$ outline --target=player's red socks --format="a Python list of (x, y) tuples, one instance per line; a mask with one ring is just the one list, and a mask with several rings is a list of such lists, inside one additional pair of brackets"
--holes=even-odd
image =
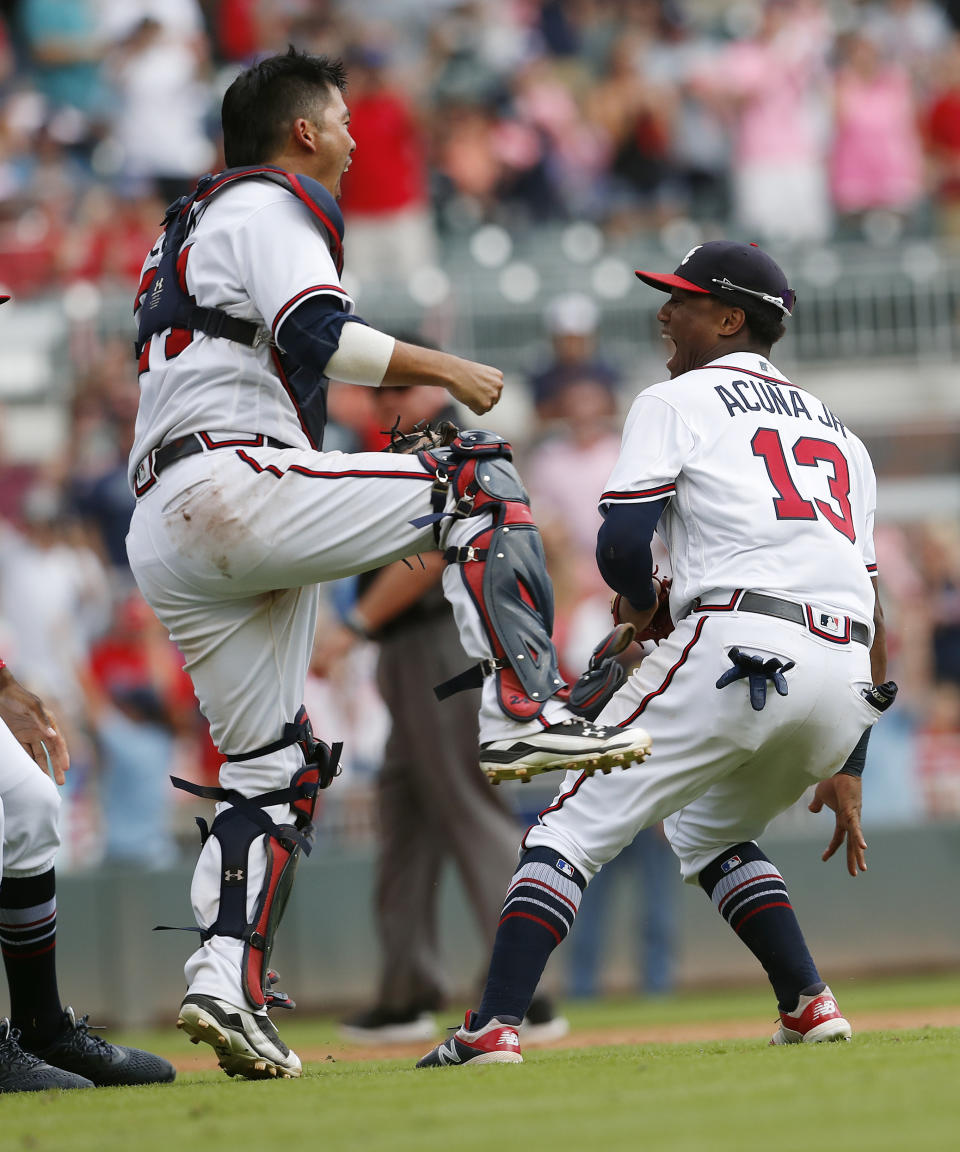
[(733, 846), (700, 872), (699, 882), (724, 918), (762, 964), (775, 991), (780, 1008), (786, 1012), (794, 1009), (803, 990), (821, 983), (821, 979), (807, 947), (781, 874), (755, 843), (746, 842)]

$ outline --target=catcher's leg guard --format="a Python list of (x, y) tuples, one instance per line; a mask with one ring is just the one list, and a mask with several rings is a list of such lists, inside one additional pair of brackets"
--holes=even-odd
[(482, 522), (466, 545), (445, 548), (445, 561), (461, 565), (462, 579), (479, 614), (493, 657), (438, 688), (440, 698), (480, 683), (484, 674), (495, 674), (501, 711), (513, 720), (528, 721), (537, 718), (547, 700), (567, 686), (561, 677), (551, 636), (553, 624), (553, 594), (539, 532), (532, 518), (527, 494), (512, 462), (510, 445), (496, 434), (477, 430), (462, 432), (449, 447), (421, 454), (421, 458), (435, 471), (434, 499), (437, 525), (450, 516), (456, 520), (482, 516)]
[[(294, 1006), (286, 996), (273, 990), (269, 962), (276, 931), (288, 901), (301, 853), (310, 854), (314, 829), (313, 820), (320, 789), (328, 785), (336, 773), (340, 744), (332, 748), (314, 739), (303, 711), (288, 729), (297, 729), (298, 740), (287, 739), (285, 743), (301, 743), (308, 763), (294, 775), (288, 787), (247, 798), (233, 790), (203, 787), (173, 778), (176, 787), (226, 804), (208, 829), (202, 817), (197, 819), (203, 841), (213, 836), (220, 848), (220, 886), (218, 911), (215, 920), (199, 932), (204, 941), (217, 936), (238, 938), (244, 941), (241, 981), (245, 996), (253, 1008)], [(262, 838), (265, 855), (263, 874), (251, 911), (249, 882), (252, 846)], [(293, 822), (278, 824), (263, 810), (268, 806), (288, 803), (293, 808)], [(263, 754), (265, 749), (230, 758), (240, 760)]]

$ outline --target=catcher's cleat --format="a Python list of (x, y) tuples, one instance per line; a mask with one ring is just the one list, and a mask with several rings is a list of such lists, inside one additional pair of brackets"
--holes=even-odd
[(494, 785), (503, 780), (520, 780), (526, 782), (535, 775), (549, 771), (578, 771), (590, 775), (599, 770), (606, 774), (614, 767), (628, 768), (631, 763), (642, 761), (651, 751), (651, 739), (644, 730), (637, 728), (622, 729), (615, 727), (598, 725), (572, 717), (517, 740), (504, 740), (489, 742), (480, 749), (480, 767)]
[(483, 1027), (472, 1032), (471, 1027), (476, 1014), (468, 1010), (465, 1017), (464, 1025), (458, 1029), (442, 1044), (437, 1046), (417, 1062), (416, 1068), (441, 1067), (449, 1065), (503, 1063), (523, 1063), (518, 1032), (519, 1020), (510, 1017), (492, 1019)]
[(780, 1012), (780, 1023), (769, 1043), (773, 1046), (789, 1044), (850, 1040), (852, 1033), (851, 1025), (842, 1015), (829, 987), (825, 986), (822, 991), (813, 995), (801, 995), (796, 1009), (792, 1013)]
[(158, 1055), (142, 1050), (114, 1044), (93, 1034), (86, 1014), (78, 1019), (73, 1009), (68, 1007), (63, 1010), (59, 1032), (49, 1044), (35, 1050), (33, 1054), (60, 1070), (85, 1078), (97, 1086), (125, 1086), (172, 1082), (176, 1075), (173, 1065)]
[(297, 1078), (302, 1074), (300, 1058), (286, 1046), (266, 1013), (255, 1013), (249, 1010), (203, 994), (190, 994), (182, 1002), (176, 1026), (186, 1032), (194, 1043), (205, 1042), (213, 1047), (220, 1066), (229, 1076), (241, 1076), (248, 1079)]
[(90, 1079), (51, 1065), (22, 1048), (18, 1030), (12, 1028), (9, 1019), (0, 1019), (0, 1093), (31, 1092), (53, 1089), (70, 1089), (93, 1088), (94, 1084)]

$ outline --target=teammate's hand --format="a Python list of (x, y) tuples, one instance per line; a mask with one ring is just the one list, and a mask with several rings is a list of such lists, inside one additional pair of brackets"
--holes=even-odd
[(328, 678), (334, 675), (344, 660), (359, 642), (360, 637), (341, 623), (330, 627), (315, 643), (311, 657), (310, 668), (313, 673), (322, 678)]
[(498, 368), (460, 359), (458, 366), (460, 370), (450, 379), (447, 388), (452, 397), (477, 414), (483, 414), (490, 410), (499, 400), (503, 386), (503, 374)]
[(51, 774), (58, 785), (65, 783), (65, 773), (69, 768), (69, 756), (65, 742), (58, 730), (55, 718), (38, 697), (21, 686), (6, 668), (0, 670), (0, 717), (38, 766), (46, 773)]
[(813, 799), (808, 806), (811, 812), (820, 812), (825, 805), (836, 814), (836, 823), (833, 836), (821, 859), (827, 861), (846, 840), (847, 869), (850, 875), (855, 877), (859, 871), (866, 871), (865, 853), (867, 845), (862, 833), (860, 820), (861, 816), (862, 783), (860, 778), (844, 773), (839, 773), (817, 784)]

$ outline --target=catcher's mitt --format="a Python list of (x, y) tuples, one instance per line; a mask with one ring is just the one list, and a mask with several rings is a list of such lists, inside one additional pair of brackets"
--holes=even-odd
[(617, 659), (629, 646), (636, 636), (633, 624), (619, 624), (595, 647), (586, 670), (570, 689), (567, 702), (571, 711), (589, 720), (594, 721), (626, 678), (627, 670)]
[[(672, 580), (668, 578), (660, 579), (654, 576), (654, 582), (657, 587), (658, 598), (655, 612), (644, 628), (636, 633), (635, 640), (640, 643), (651, 641), (656, 644), (670, 635), (675, 628), (669, 609), (669, 597)], [(612, 601), (611, 610), (615, 623), (621, 623), (620, 609), (624, 598), (618, 593)]]
[(459, 433), (459, 429), (452, 421), (442, 420), (435, 423), (419, 422), (411, 432), (405, 434), (398, 431), (399, 419), (389, 432), (390, 442), (382, 451), (400, 454), (414, 454), (418, 452), (450, 445)]

